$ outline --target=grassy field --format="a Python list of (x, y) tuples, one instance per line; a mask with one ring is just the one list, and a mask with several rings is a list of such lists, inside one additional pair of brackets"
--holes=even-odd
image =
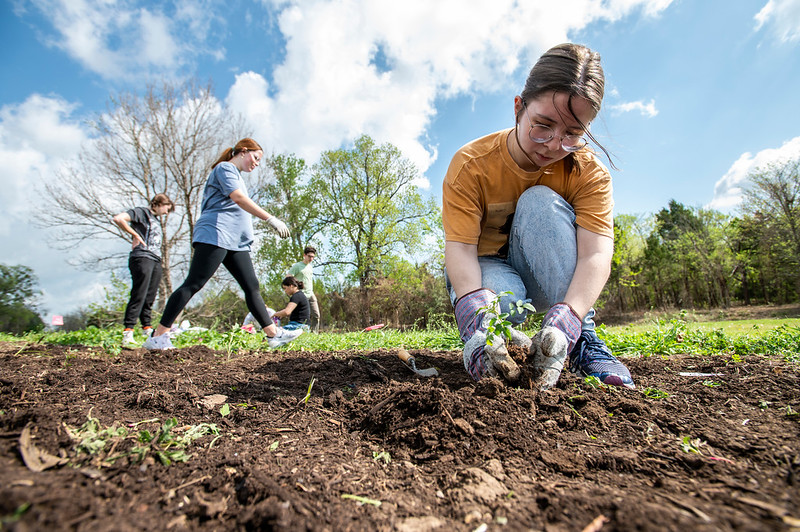
[[(619, 357), (640, 356), (667, 356), (678, 353), (738, 357), (755, 354), (777, 356), (791, 362), (800, 362), (800, 318), (772, 318), (712, 321), (689, 321), (692, 317), (684, 314), (679, 318), (644, 320), (633, 324), (620, 326), (598, 326), (598, 333)], [(408, 349), (461, 350), (462, 345), (457, 330), (452, 327), (448, 328), (402, 331), (386, 328), (368, 332), (304, 334), (283, 349), (314, 351), (374, 350), (404, 347)], [(105, 353), (115, 355), (121, 352), (122, 327), (99, 329), (91, 327), (83, 331), (30, 333), (22, 336), (0, 334), (0, 341), (23, 342), (27, 345), (34, 344), (82, 345), (97, 346)], [(237, 328), (229, 331), (195, 330), (185, 331), (172, 340), (176, 348), (202, 344), (231, 356), (241, 351), (265, 350), (264, 335), (248, 333)], [(529, 335), (536, 334), (538, 323), (521, 329)], [(137, 330), (138, 342), (144, 342), (144, 336)]]

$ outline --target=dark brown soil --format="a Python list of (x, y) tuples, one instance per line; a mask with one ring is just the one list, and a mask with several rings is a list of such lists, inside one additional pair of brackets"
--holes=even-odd
[[(440, 377), (420, 378), (400, 363), (393, 351), (335, 352), (270, 351), (229, 356), (200, 346), (161, 353), (137, 349), (111, 357), (96, 349), (0, 343), (0, 515), (3, 530), (158, 530), (419, 531), (532, 530), (563, 531), (600, 530), (800, 530), (800, 414), (800, 373), (798, 365), (754, 355), (734, 363), (729, 356), (627, 359), (637, 390), (596, 389), (566, 372), (554, 390), (538, 394), (527, 386), (511, 387), (492, 379), (475, 384), (467, 377), (458, 352), (413, 351), (419, 368), (438, 367)], [(179, 422), (170, 434), (180, 436), (201, 423), (216, 423), (221, 436), (205, 435), (186, 448), (190, 459), (167, 466), (153, 458), (165, 444), (152, 445), (141, 463), (133, 455), (104, 463), (101, 458), (127, 454), (136, 441), (122, 437), (94, 457), (77, 453), (67, 428), (81, 427), (91, 416), (102, 425), (155, 432), (171, 416)], [(223, 394), (230, 413), (202, 404), (213, 394)], [(644, 393), (650, 387), (670, 394), (664, 399), (649, 398)], [(720, 373), (714, 376), (685, 376), (681, 372)], [(693, 443), (699, 453), (685, 452)]]

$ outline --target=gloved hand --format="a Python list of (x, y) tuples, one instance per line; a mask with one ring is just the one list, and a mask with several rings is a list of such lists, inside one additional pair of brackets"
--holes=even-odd
[(286, 238), (290, 236), (289, 230), (285, 223), (280, 220), (277, 217), (273, 216), (266, 220), (268, 224), (275, 229), (275, 230), (281, 238)]
[(555, 386), (562, 371), (567, 357), (576, 343), (581, 333), (581, 319), (573, 309), (566, 303), (559, 303), (552, 306), (545, 316), (541, 329), (532, 340), (529, 352), (533, 360), (533, 372), (539, 390), (545, 390)]
[(463, 354), (463, 360), (466, 369), (476, 382), (485, 376), (497, 377), (499, 372), (507, 379), (512, 382), (518, 379), (520, 372), (519, 367), (509, 355), (503, 339), (496, 335), (492, 335), (490, 339), (491, 345), (487, 345), (486, 320), (492, 317), (498, 310), (491, 305), (496, 305), (494, 292), (484, 288), (480, 288), (465, 295), (458, 299), (454, 305), (455, 315), (461, 339), (465, 342)]

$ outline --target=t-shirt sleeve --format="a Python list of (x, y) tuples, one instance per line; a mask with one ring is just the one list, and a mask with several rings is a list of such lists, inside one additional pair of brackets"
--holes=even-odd
[(475, 178), (466, 170), (464, 166), (454, 159), (443, 182), (443, 197), (442, 220), (446, 241), (477, 245), (481, 234), (481, 224), (483, 216), (482, 194)]
[(610, 173), (602, 164), (595, 160), (586, 165), (586, 174), (582, 183), (575, 192), (574, 198), (568, 199), (576, 214), (576, 224), (592, 232), (613, 238), (613, 206), (614, 208), (612, 181)]
[(127, 211), (127, 213), (131, 219), (131, 222), (137, 224), (145, 224), (149, 221), (146, 216), (144, 209), (140, 207), (136, 207)]
[(217, 181), (219, 188), (225, 196), (228, 196), (236, 190), (241, 188), (240, 175), (235, 170), (232, 164), (228, 164), (220, 163), (217, 168)]

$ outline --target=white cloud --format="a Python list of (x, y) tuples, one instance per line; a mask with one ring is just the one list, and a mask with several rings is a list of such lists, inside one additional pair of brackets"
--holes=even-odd
[[(0, 185), (3, 191), (0, 201), (0, 207), (6, 216), (25, 216), (30, 210), (34, 186), (42, 180), (51, 177), (55, 169), (62, 161), (79, 153), (82, 142), (88, 137), (77, 120), (71, 116), (77, 106), (57, 97), (49, 97), (33, 94), (20, 104), (9, 104), (0, 108), (0, 165), (4, 170), (0, 175)], [(0, 224), (0, 235), (4, 231)]]
[(744, 153), (733, 164), (723, 177), (716, 182), (714, 190), (714, 197), (707, 207), (725, 212), (730, 212), (741, 203), (744, 189), (747, 185), (747, 178), (750, 173), (774, 163), (778, 163), (800, 157), (800, 137), (795, 137), (776, 149), (765, 149), (754, 155), (748, 152)]
[(795, 42), (800, 41), (800, 0), (769, 0), (759, 12), (755, 15), (756, 27), (756, 31), (760, 30), (765, 27), (771, 33), (779, 40), (783, 42)]
[[(338, 148), (364, 133), (396, 145), (423, 173), (437, 157), (436, 147), (427, 143), (424, 136), (436, 111), (435, 100), (468, 93), (508, 90), (546, 48), (568, 40), (568, 35), (597, 19), (616, 20), (640, 8), (647, 16), (656, 16), (670, 5), (671, 0), (572, 0), (557, 5), (509, 0), (444, 0), (433, 2), (426, 0), (351, 0), (343, 2), (324, 0), (276, 0), (271, 4), (278, 14), (278, 24), (286, 43), (284, 60), (273, 72), (272, 87), (258, 74), (250, 72), (238, 76), (226, 99), (233, 108), (244, 111), (266, 151), (291, 151), (309, 160), (326, 150)], [(644, 113), (656, 113), (652, 102), (641, 106)]]
[(651, 99), (649, 102), (637, 101), (611, 105), (610, 104), (609, 109), (616, 114), (631, 112), (638, 112), (643, 116), (650, 118), (657, 116), (659, 112), (655, 105), (654, 99)]
[(158, 4), (148, 8), (136, 5), (144, 2), (119, 3), (113, 0), (31, 0), (33, 4), (50, 23), (54, 32), (45, 38), (47, 44), (61, 49), (85, 68), (106, 79), (130, 81), (170, 77), (202, 53), (214, 56), (219, 52), (206, 46), (209, 25), (218, 18), (213, 0), (197, 0), (191, 4), (185, 1), (169, 6), (170, 12), (163, 11)]
[(52, 310), (62, 314), (92, 300), (86, 289), (88, 280), (99, 282), (99, 275), (76, 271), (67, 264), (68, 255), (50, 250), (46, 243), (46, 232), (32, 224), (35, 220), (36, 187), (47, 179), (51, 179), (61, 163), (79, 153), (87, 134), (73, 114), (78, 106), (59, 98), (34, 94), (22, 103), (5, 105), (0, 108), (0, 165), (4, 170), (0, 175), (0, 209), (3, 213), (4, 223), (0, 224), (0, 235), (4, 244), (0, 247), (0, 262), (11, 265), (22, 264), (33, 269), (39, 280), (39, 285), (43, 292), (43, 310)]

